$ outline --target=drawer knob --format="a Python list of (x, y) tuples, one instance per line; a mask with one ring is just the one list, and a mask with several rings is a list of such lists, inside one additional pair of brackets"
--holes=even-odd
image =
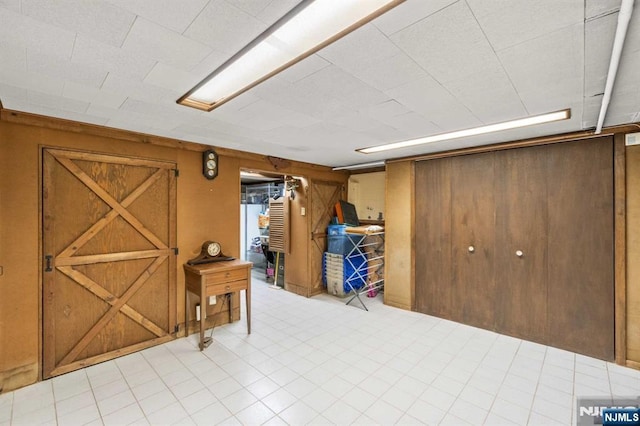
[(521, 257), (523, 257), (524, 253), (520, 250), (517, 250), (516, 252), (516, 256)]
[(475, 247), (472, 245), (471, 244), (468, 248), (468, 250), (471, 254), (472, 253), (475, 251)]
[(230, 290), (230, 286), (226, 286), (226, 290)]

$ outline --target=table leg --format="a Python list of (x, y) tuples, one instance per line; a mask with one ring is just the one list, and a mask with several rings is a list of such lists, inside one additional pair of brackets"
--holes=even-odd
[(189, 331), (188, 312), (188, 291), (185, 291), (185, 327), (185, 337), (189, 338), (188, 337), (189, 335)]
[(247, 327), (248, 333), (249, 334), (251, 334), (251, 269), (249, 269), (248, 274), (248, 279), (247, 288), (245, 292), (246, 302)]
[(205, 334), (206, 312), (206, 307), (205, 303), (206, 301), (206, 297), (204, 291), (201, 291), (200, 298), (200, 342), (199, 346), (201, 351), (205, 348)]

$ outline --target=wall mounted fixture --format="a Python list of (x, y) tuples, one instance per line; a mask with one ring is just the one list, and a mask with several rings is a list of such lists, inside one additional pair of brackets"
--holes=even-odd
[(233, 56), (177, 101), (180, 104), (208, 111), (212, 110), (323, 48), (403, 2), (405, 0), (304, 0), (240, 51)]
[(211, 180), (215, 178), (218, 174), (218, 157), (214, 150), (208, 150), (203, 152), (203, 174), (207, 179)]
[(370, 147), (357, 149), (356, 151), (367, 154), (431, 143), (485, 134), (550, 122), (568, 119), (571, 118), (571, 109), (565, 109), (563, 110), (509, 121), (441, 134), (386, 144)]

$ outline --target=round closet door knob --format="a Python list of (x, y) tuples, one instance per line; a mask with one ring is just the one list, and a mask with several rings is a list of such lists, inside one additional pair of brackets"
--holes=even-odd
[(468, 251), (471, 253), (473, 253), (475, 251), (475, 247), (471, 245), (471, 246), (468, 247)]
[(524, 253), (520, 250), (517, 250), (516, 252), (516, 256), (521, 257), (522, 257)]

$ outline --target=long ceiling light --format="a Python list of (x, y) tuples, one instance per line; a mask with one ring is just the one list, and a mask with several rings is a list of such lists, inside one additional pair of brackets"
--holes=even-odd
[(232, 57), (176, 102), (180, 104), (208, 111), (212, 110), (337, 40), (401, 3), (405, 0), (305, 0), (298, 5), (239, 52)]
[(571, 109), (567, 109), (549, 113), (488, 125), (457, 131), (409, 140), (370, 147), (357, 149), (356, 151), (367, 154), (431, 143), (454, 139), (479, 135), (501, 131), (567, 119), (571, 118)]
[(380, 167), (385, 165), (385, 160), (381, 160), (379, 161), (364, 163), (362, 163), (344, 166), (335, 167), (332, 169), (333, 171), (344, 170), (352, 170), (369, 168)]

